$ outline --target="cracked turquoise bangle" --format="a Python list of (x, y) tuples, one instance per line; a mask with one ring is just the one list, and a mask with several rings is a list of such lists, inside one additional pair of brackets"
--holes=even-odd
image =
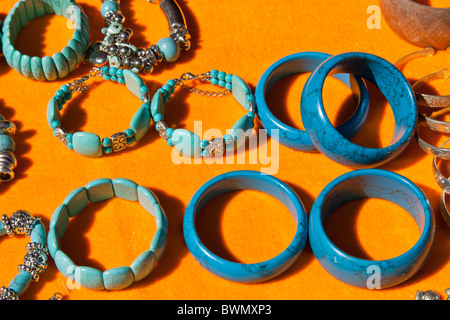
[[(262, 282), (273, 278), (283, 273), (300, 257), (307, 240), (308, 220), (304, 206), (297, 194), (286, 184), (275, 177), (254, 171), (243, 170), (225, 173), (214, 178), (203, 185), (193, 196), (186, 209), (183, 224), (183, 229), (185, 241), (189, 250), (199, 264), (214, 275), (232, 281), (246, 283)], [(213, 253), (200, 239), (196, 230), (195, 222), (199, 214), (207, 203), (212, 199), (222, 194), (236, 190), (254, 190), (266, 193), (278, 199), (288, 208), (296, 223), (296, 232), (293, 239), (287, 248), (275, 257), (263, 262), (247, 264), (230, 261), (222, 258)]]
[[(194, 158), (219, 156), (225, 153), (239, 148), (245, 144), (252, 132), (254, 127), (255, 111), (254, 96), (251, 89), (244, 80), (237, 76), (213, 69), (212, 71), (203, 74), (195, 75), (188, 73), (183, 74), (181, 78), (169, 80), (164, 86), (156, 91), (152, 98), (151, 107), (151, 112), (155, 127), (161, 137), (169, 146), (173, 146), (181, 155)], [(246, 109), (247, 113), (239, 119), (227, 133), (223, 137), (219, 137), (209, 140), (201, 139), (197, 133), (184, 129), (173, 129), (168, 127), (164, 120), (165, 112), (165, 107), (174, 92), (177, 86), (189, 88), (191, 92), (207, 96), (222, 96), (231, 92), (238, 103)], [(196, 79), (207, 81), (226, 90), (222, 92), (211, 92), (189, 87), (183, 83), (189, 81)]]
[[(94, 68), (89, 75), (81, 78), (61, 87), (49, 102), (47, 108), (47, 122), (54, 134), (67, 148), (72, 150), (81, 155), (89, 157), (99, 157), (105, 154), (109, 154), (123, 150), (143, 138), (147, 132), (151, 124), (150, 103), (147, 86), (140, 76), (130, 70), (125, 69), (110, 68), (106, 66), (100, 68)], [(87, 85), (85, 81), (94, 76), (101, 76), (106, 80), (110, 80), (121, 84), (125, 84), (131, 93), (141, 100), (142, 104), (131, 120), (129, 128), (102, 139), (96, 133), (82, 132), (68, 133), (62, 128), (61, 111), (64, 105), (71, 99), (74, 92), (81, 92), (87, 89)]]
[[(397, 157), (409, 144), (414, 136), (418, 120), (418, 113), (415, 95), (407, 79), (394, 65), (382, 58), (368, 53), (350, 52), (331, 57), (318, 66), (307, 80), (302, 93), (301, 108), (301, 115), (303, 124), (311, 140), (318, 150), (326, 156), (336, 162), (354, 168), (363, 168), (380, 166)], [(393, 137), (389, 146), (382, 148), (372, 148), (359, 146), (347, 139), (335, 129), (326, 114), (323, 103), (322, 91), (326, 77), (331, 73), (348, 73), (359, 76), (375, 85), (386, 98), (392, 109), (395, 122), (395, 128)], [(372, 104), (371, 108), (378, 107)]]
[[(53, 81), (65, 77), (77, 67), (82, 62), (90, 41), (90, 31), (88, 19), (82, 8), (73, 0), (21, 0), (16, 3), (7, 16), (4, 21), (2, 31), (3, 32), (2, 41), (3, 53), (8, 65), (22, 75), (29, 79), (40, 81)], [(16, 50), (14, 46), (20, 31), (28, 22), (45, 15), (46, 14), (54, 14), (59, 15), (71, 20), (71, 24), (74, 30), (72, 39), (67, 43), (69, 44), (60, 51), (51, 56), (39, 57), (35, 56), (31, 57)]]
[[(306, 131), (291, 127), (277, 119), (267, 106), (266, 97), (270, 90), (278, 81), (291, 75), (311, 72), (332, 55), (319, 52), (300, 52), (285, 57), (277, 61), (268, 68), (263, 74), (259, 80), (255, 92), (255, 96), (257, 108), (257, 115), (268, 134), (271, 135), (272, 130), (277, 130), (279, 142), (284, 145), (295, 150), (313, 152), (317, 151)], [(369, 107), (369, 94), (366, 86), (364, 82), (360, 77), (344, 74), (338, 74), (333, 76), (340, 80), (352, 90), (358, 101), (358, 106), (350, 118), (345, 122), (336, 128), (341, 133), (349, 139), (356, 135), (362, 127), (367, 119)]]
[[(372, 289), (382, 289), (394, 286), (406, 281), (415, 275), (425, 263), (433, 243), (435, 231), (435, 219), (432, 207), (425, 194), (410, 180), (396, 173), (379, 169), (359, 169), (347, 173), (330, 182), (320, 193), (312, 206), (309, 223), (309, 239), (312, 250), (322, 267), (336, 279), (353, 286)], [(377, 197), (397, 204), (408, 212), (413, 217), (421, 232), (420, 238), (410, 250), (394, 258), (383, 260), (368, 260), (349, 255), (331, 242), (324, 229), (323, 225), (330, 215), (339, 207), (354, 200)]]
[[(148, 189), (130, 180), (121, 178), (112, 179), (101, 178), (88, 183), (85, 187), (81, 187), (74, 190), (68, 195), (60, 206), (56, 209), (51, 218), (47, 242), (50, 254), (53, 259), (58, 270), (66, 277), (83, 287), (95, 290), (118, 290), (123, 289), (148, 276), (153, 269), (156, 263), (162, 256), (165, 250), (168, 226), (167, 217), (156, 196)], [(136, 258), (130, 266), (118, 267), (103, 271), (87, 266), (78, 266), (63, 252), (60, 242), (64, 235), (69, 224), (69, 220), (80, 213), (89, 203), (104, 201), (115, 197), (131, 201), (138, 201), (143, 208), (155, 218), (157, 228), (149, 249)]]

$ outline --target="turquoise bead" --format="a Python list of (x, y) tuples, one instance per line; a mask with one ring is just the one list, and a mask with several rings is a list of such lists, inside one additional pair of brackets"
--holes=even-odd
[(129, 91), (134, 94), (137, 98), (141, 99), (141, 94), (140, 90), (141, 86), (145, 86), (145, 84), (141, 77), (132, 71), (128, 69), (123, 70), (124, 81), (125, 79), (125, 84)]
[(56, 102), (55, 98), (54, 97), (50, 99), (50, 100), (47, 107), (47, 122), (50, 127), (52, 127), (52, 123), (55, 121), (61, 122), (61, 118), (60, 111)]
[(116, 268), (110, 269), (104, 272), (103, 273), (103, 278), (104, 288), (107, 290), (118, 290), (123, 289), (129, 286), (134, 283), (134, 276), (131, 267), (118, 267)]
[(37, 57), (32, 57), (31, 60), (31, 69), (33, 78), (38, 81), (45, 81), (45, 77), (43, 68), (41, 58)]
[(200, 137), (196, 134), (184, 129), (175, 129), (172, 134), (171, 140), (174, 146), (178, 151), (182, 155), (189, 157), (201, 157), (201, 141)]
[(75, 282), (80, 285), (86, 288), (96, 290), (104, 290), (103, 277), (102, 272), (97, 269), (85, 266), (77, 266), (74, 273)]
[(63, 203), (67, 208), (68, 213), (69, 217), (73, 217), (75, 216), (83, 210), (88, 204), (88, 200), (87, 191), (85, 187), (79, 187), (71, 192), (65, 199)]
[(85, 187), (87, 191), (87, 196), (90, 202), (98, 202), (110, 199), (110, 198), (114, 197), (114, 191), (111, 179), (102, 178), (89, 182)]
[(42, 64), (44, 75), (47, 81), (53, 81), (57, 79), (58, 77), (56, 66), (52, 58), (48, 56), (46, 56), (42, 58)]
[(148, 276), (151, 272), (155, 266), (156, 260), (154, 253), (150, 251), (146, 251), (143, 253), (134, 260), (130, 267), (134, 275), (134, 279), (136, 282), (141, 280)]
[(68, 278), (73, 279), (74, 279), (74, 275), (76, 267), (77, 267), (74, 263), (63, 251), (59, 250), (55, 252), (54, 257), (54, 261), (57, 268), (62, 274)]
[(245, 115), (239, 119), (235, 124), (230, 131), (230, 134), (236, 142), (241, 143), (245, 142), (244, 136), (245, 137), (249, 137), (254, 126), (254, 122), (252, 118), (251, 118), (246, 115)]
[(50, 229), (47, 236), (47, 244), (49, 252), (52, 257), (54, 257), (55, 253), (60, 249), (60, 238), (57, 236), (56, 231), (55, 229)]
[(17, 72), (21, 73), (21, 62), (22, 54), (17, 50), (15, 50), (12, 55), (11, 60), (12, 68), (14, 68)]
[(146, 188), (142, 186), (138, 186), (137, 188), (138, 200), (141, 206), (148, 212), (152, 215), (154, 215), (154, 205), (159, 203), (156, 197), (151, 191)]
[(251, 96), (252, 92), (249, 87), (245, 81), (244, 81), (239, 77), (235, 75), (233, 75), (232, 80), (232, 93), (235, 99), (245, 108), (247, 104), (246, 96), (250, 94)]
[(44, 225), (40, 222), (38, 223), (36, 223), (30, 235), (30, 242), (41, 243), (39, 244), (46, 245), (47, 243), (47, 234)]
[(157, 45), (161, 52), (163, 53), (164, 57), (164, 61), (169, 62), (174, 62), (179, 58), (180, 52), (180, 47), (178, 43), (170, 37), (166, 37), (161, 39), (157, 42)]
[(57, 207), (57, 208), (54, 212), (51, 218), (49, 228), (51, 229), (55, 229), (56, 231), (56, 235), (61, 239), (64, 235), (67, 229), (69, 222), (69, 216), (68, 211), (66, 205), (62, 204)]
[(71, 47), (67, 46), (61, 50), (61, 52), (64, 56), (66, 59), (68, 64), (69, 72), (71, 72), (75, 70), (78, 64), (77, 63), (77, 57), (76, 53)]
[(138, 185), (134, 182), (130, 180), (121, 178), (117, 178), (112, 180), (114, 191), (116, 196), (125, 200), (138, 201), (138, 196), (137, 189)]
[(53, 9), (56, 15), (57, 15), (61, 16), (62, 14), (61, 0), (51, 0)]
[(28, 21), (31, 21), (35, 19), (36, 15), (34, 9), (33, 0), (25, 0), (25, 6), (27, 18)]
[(42, 0), (33, 0), (34, 9), (37, 17), (39, 18), (44, 16), (45, 15), (45, 11), (44, 7), (43, 2)]
[(107, 13), (111, 11), (116, 12), (120, 10), (120, 8), (119, 3), (118, 3), (115, 1), (106, 1), (102, 4), (101, 9), (101, 14), (104, 18), (106, 14)]
[(144, 137), (148, 130), (150, 126), (151, 121), (151, 117), (149, 109), (145, 107), (140, 107), (133, 117), (130, 123), (130, 127), (135, 133), (134, 135), (135, 141), (138, 141)]
[(150, 109), (153, 117), (157, 114), (159, 114), (163, 116), (165, 115), (165, 106), (163, 100), (163, 95), (161, 91), (159, 90), (157, 90), (153, 96), (152, 99)]
[(150, 251), (152, 251), (155, 255), (156, 260), (158, 261), (164, 253), (166, 245), (166, 234), (165, 232), (162, 228), (158, 228), (155, 234), (150, 247)]
[(74, 39), (71, 39), (68, 44), (69, 47), (72, 48), (75, 53), (76, 57), (76, 63), (77, 65), (81, 63), (83, 60), (84, 56), (84, 52), (82, 46), (80, 42)]
[(165, 213), (163, 208), (159, 205), (161, 204), (155, 204), (153, 210), (154, 208), (154, 213), (156, 221), (156, 223), (158, 230), (159, 228), (163, 229), (167, 234), (168, 228), (168, 221)]
[(20, 73), (24, 76), (29, 79), (33, 77), (32, 75), (31, 64), (31, 58), (27, 55), (23, 54), (25, 55), (22, 55), (21, 62), (20, 61), (21, 68)]
[(53, 55), (53, 60), (56, 68), (57, 74), (59, 78), (63, 78), (67, 76), (69, 73), (69, 66), (66, 58), (62, 53), (58, 52)]
[(20, 297), (27, 289), (31, 283), (32, 282), (32, 278), (31, 274), (25, 271), (20, 271), (9, 284), (8, 288), (12, 290)]
[(0, 134), (0, 152), (7, 151), (9, 151), (14, 153), (15, 149), (15, 143), (13, 139), (9, 136), (8, 135)]
[(102, 149), (101, 140), (99, 136), (95, 134), (86, 132), (77, 132), (73, 134), (73, 139), (72, 143), (73, 145), (73, 149), (78, 153), (85, 156), (92, 157), (97, 157), (102, 156), (103, 152)]

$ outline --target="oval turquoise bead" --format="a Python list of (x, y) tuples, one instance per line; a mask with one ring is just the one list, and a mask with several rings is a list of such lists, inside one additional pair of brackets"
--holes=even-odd
[(155, 255), (156, 260), (158, 261), (164, 253), (166, 245), (166, 233), (162, 228), (158, 228), (155, 234), (150, 247), (150, 251), (152, 251)]
[(148, 130), (151, 122), (151, 117), (149, 109), (145, 107), (140, 107), (133, 117), (130, 123), (130, 127), (135, 133), (134, 137), (136, 142), (137, 141), (138, 141), (144, 137)]
[(56, 230), (54, 229), (50, 229), (48, 233), (47, 238), (48, 249), (51, 256), (54, 257), (55, 253), (60, 249), (60, 239), (56, 233)]
[(31, 283), (32, 282), (32, 278), (31, 274), (25, 271), (20, 271), (9, 284), (8, 288), (12, 290), (20, 297), (27, 289)]
[(103, 155), (101, 140), (99, 136), (95, 134), (87, 132), (75, 132), (72, 139), (73, 148), (76, 152), (82, 155), (90, 157), (98, 157)]
[(69, 72), (71, 72), (75, 70), (77, 66), (77, 55), (76, 53), (71, 47), (67, 46), (61, 50), (61, 52), (64, 56), (66, 59), (68, 64)]
[(145, 88), (145, 84), (141, 77), (132, 71), (128, 69), (124, 69), (126, 70), (123, 70), (123, 73), (125, 84), (129, 91), (133, 93), (136, 97), (140, 99), (141, 97), (141, 89), (140, 89), (143, 85)]
[(47, 122), (50, 127), (52, 127), (52, 123), (55, 121), (61, 122), (61, 117), (59, 108), (54, 97), (52, 97), (49, 102), (47, 108)]
[(41, 81), (45, 81), (45, 77), (41, 58), (37, 57), (32, 57), (31, 60), (31, 67), (32, 75), (35, 81), (36, 80)]
[(27, 54), (22, 55), (20, 66), (21, 64), (21, 69), (20, 73), (24, 76), (29, 79), (33, 77), (32, 73), (31, 64), (31, 59)]
[(40, 222), (38, 223), (36, 223), (30, 235), (30, 242), (41, 243), (42, 245), (46, 245), (47, 243), (47, 234), (45, 228), (45, 226)]
[(63, 78), (67, 76), (69, 73), (69, 66), (66, 58), (62, 53), (58, 52), (53, 55), (53, 60), (56, 68), (57, 74), (59, 78)]
[(118, 267), (116, 268), (110, 269), (103, 272), (103, 281), (105, 289), (110, 290), (118, 290), (123, 289), (129, 286), (134, 283), (134, 276), (131, 267)]
[(159, 114), (164, 117), (165, 113), (165, 105), (163, 99), (163, 95), (161, 91), (159, 90), (157, 90), (153, 96), (152, 99), (150, 107), (151, 113), (153, 117), (157, 114)]
[(196, 134), (184, 129), (175, 129), (172, 134), (171, 140), (174, 146), (178, 151), (181, 155), (189, 157), (201, 157), (201, 141), (200, 137)]
[(160, 49), (164, 56), (164, 61), (169, 62), (174, 62), (179, 58), (180, 54), (180, 47), (178, 43), (176, 41), (169, 37), (165, 37), (161, 39), (157, 42), (158, 49), (159, 48)]
[(103, 277), (102, 272), (97, 269), (89, 267), (83, 266), (77, 266), (74, 273), (75, 282), (80, 285), (86, 288), (96, 290), (104, 290)]
[(9, 136), (8, 135), (0, 134), (0, 152), (5, 151), (9, 151), (14, 153), (16, 147), (15, 144), (14, 140)]
[(246, 96), (250, 94), (251, 96), (252, 92), (246, 82), (239, 77), (233, 74), (232, 79), (232, 93), (234, 97), (243, 107), (247, 109), (248, 107), (246, 106), (247, 104)]

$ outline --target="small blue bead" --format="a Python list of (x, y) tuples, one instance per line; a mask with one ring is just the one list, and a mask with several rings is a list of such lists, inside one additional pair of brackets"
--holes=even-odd
[(126, 138), (127, 145), (132, 145), (135, 141), (134, 135), (133, 137)]
[(232, 90), (232, 84), (228, 82), (225, 83), (225, 88), (228, 90)]
[(107, 154), (111, 154), (112, 150), (112, 147), (105, 147), (104, 149), (104, 153)]
[(166, 131), (166, 135), (169, 137), (171, 137), (173, 133), (174, 129), (172, 128), (168, 128)]
[(109, 147), (111, 146), (111, 142), (110, 138), (106, 137), (102, 139), (102, 144), (104, 148)]
[(144, 85), (139, 88), (141, 94), (145, 93), (149, 91), (147, 87), (147, 86)]
[(118, 69), (116, 73), (116, 76), (120, 78), (124, 77), (123, 76), (123, 69)]
[(166, 37), (161, 39), (157, 42), (157, 45), (160, 50), (163, 54), (164, 58), (163, 57), (164, 61), (169, 62), (173, 62), (177, 60), (180, 54), (180, 47), (178, 43), (170, 37)]
[(167, 84), (172, 87), (174, 87), (175, 83), (176, 82), (172, 79), (168, 80)]
[(209, 144), (209, 141), (207, 140), (201, 140), (201, 147), (202, 149), (206, 148)]
[(68, 142), (72, 142), (73, 134), (72, 133), (68, 133), (66, 136), (66, 139)]
[(162, 119), (162, 115), (160, 113), (156, 113), (158, 114), (155, 114), (154, 119), (155, 122), (161, 121)]
[(58, 126), (60, 126), (60, 122), (55, 120), (51, 122), (51, 128), (54, 129)]
[(253, 112), (247, 112), (246, 114), (249, 118), (254, 119), (255, 119), (255, 113)]
[(219, 79), (218, 84), (220, 87), (225, 87), (226, 83), (224, 80), (220, 80)]
[(211, 84), (216, 85), (217, 85), (219, 80), (216, 78), (211, 78), (210, 80)]
[(68, 142), (67, 145), (68, 149), (73, 150), (73, 143), (72, 142)]
[(223, 139), (225, 143), (229, 143), (233, 141), (234, 140), (232, 136), (229, 134), (225, 134), (227, 135), (224, 135)]
[(225, 82), (226, 81), (231, 83), (232, 81), (232, 79), (233, 75), (231, 74), (227, 74), (225, 78)]
[(118, 77), (114, 76), (111, 76), (111, 80), (115, 82), (119, 81), (118, 80)]
[(218, 76), (218, 70), (214, 69), (210, 71), (210, 76), (214, 78), (217, 78)]
[(116, 67), (111, 67), (109, 70), (109, 72), (111, 76), (115, 76), (118, 70)]
[(249, 94), (247, 95), (246, 96), (246, 101), (249, 102), (254, 101), (254, 96), (250, 94)]
[(123, 84), (125, 84), (125, 79), (123, 78), (118, 78), (118, 83)]
[(102, 4), (101, 9), (101, 14), (104, 18), (109, 11), (118, 12), (120, 9), (119, 3), (118, 3), (114, 1), (106, 1)]
[(172, 88), (168, 85), (166, 84), (162, 86), (163, 89), (170, 93), (171, 89)]
[(219, 80), (225, 80), (226, 74), (224, 71), (220, 71), (218, 74), (218, 76), (217, 76)]
[(166, 142), (169, 146), (173, 147), (173, 143), (170, 137), (169, 137)]
[(133, 137), (135, 134), (134, 130), (130, 129), (126, 129), (124, 133), (125, 133), (126, 137), (129, 138)]
[(108, 75), (109, 73), (109, 67), (105, 66), (104, 65), (101, 69), (102, 74), (104, 75)]
[(103, 76), (104, 80), (108, 80), (106, 81), (111, 80), (111, 77), (108, 75), (104, 74)]
[(63, 91), (65, 93), (69, 91), (69, 86), (68, 85), (64, 85), (61, 87), (61, 91)]

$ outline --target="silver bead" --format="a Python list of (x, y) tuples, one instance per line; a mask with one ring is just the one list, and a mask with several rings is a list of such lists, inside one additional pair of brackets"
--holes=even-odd
[(0, 134), (5, 134), (11, 137), (13, 137), (14, 136), (16, 132), (16, 128), (15, 124), (7, 120), (0, 120)]
[(146, 74), (148, 74), (152, 73), (153, 69), (153, 65), (151, 63), (147, 63), (147, 61), (144, 65), (143, 70)]
[(131, 53), (131, 49), (129, 47), (125, 46), (120, 46), (119, 50), (119, 54), (123, 56), (124, 57), (128, 57)]
[(224, 143), (223, 138), (215, 138), (211, 140), (210, 139), (208, 146), (206, 146), (205, 150), (209, 150), (208, 151), (211, 157), (216, 157), (214, 156), (222, 155), (224, 152)]
[(62, 143), (67, 146), (68, 143), (67, 138), (67, 133), (62, 127), (58, 126), (56, 128), (55, 126), (54, 133), (55, 135), (61, 142)]
[(31, 242), (33, 243), (28, 243), (26, 247), (27, 253), (24, 258), (24, 264), (19, 265), (19, 269), (27, 272), (31, 274), (34, 281), (38, 281), (41, 274), (45, 272), (47, 268), (48, 264), (48, 250), (47, 246), (41, 243)]
[(146, 53), (146, 50), (142, 48), (138, 48), (137, 51), (137, 55), (141, 58), (145, 57)]
[(2, 152), (0, 152), (0, 181), (3, 182), (7, 182), (11, 181), (14, 177), (15, 175), (13, 170), (14, 170), (17, 165), (17, 161), (15, 156), (12, 152), (6, 151)]
[(124, 57), (122, 60), (122, 65), (126, 68), (131, 68), (133, 65), (133, 59), (130, 57)]
[(143, 68), (144, 64), (145, 63), (141, 60), (143, 59), (137, 58), (136, 57), (133, 61), (133, 66), (138, 69), (139, 69), (139, 70)]
[(111, 136), (112, 148), (113, 151), (116, 152), (120, 151), (126, 148), (127, 145), (126, 140), (126, 136), (124, 132), (120, 132)]
[(124, 30), (123, 30), (119, 33), (118, 38), (121, 42), (126, 42), (130, 39), (131, 35), (131, 34)]
[(108, 51), (109, 53), (114, 55), (118, 53), (119, 49), (117, 45), (113, 44), (114, 45), (109, 46)]
[(167, 124), (163, 121), (162, 120), (158, 121), (156, 125), (156, 129), (158, 132), (161, 138), (165, 141), (167, 141), (169, 137), (168, 137), (166, 132), (168, 128)]
[(27, 211), (23, 210), (19, 210), (15, 212), (14, 212), (9, 219), (9, 223), (11, 227), (15, 234), (24, 234), (28, 236), (31, 234), (32, 229), (33, 229), (36, 222), (40, 220), (40, 218), (36, 217), (32, 217)]
[(159, 47), (155, 45), (151, 45), (150, 48), (157, 62), (161, 62), (163, 60), (164, 56)]
[(6, 287), (2, 286), (0, 289), (0, 300), (19, 300), (19, 299), (17, 295), (14, 290), (10, 289)]
[(432, 290), (428, 290), (425, 292), (418, 290), (416, 294), (416, 300), (438, 300), (440, 299), (440, 295), (436, 293), (436, 292)]

